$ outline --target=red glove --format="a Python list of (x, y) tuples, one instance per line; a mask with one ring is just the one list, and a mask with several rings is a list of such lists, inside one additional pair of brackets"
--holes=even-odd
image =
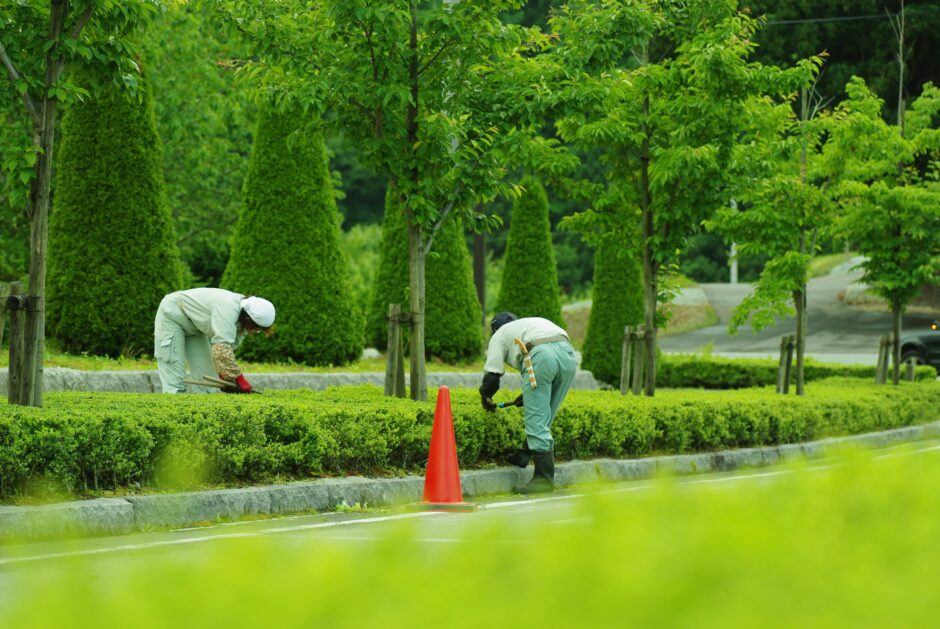
[(238, 393), (250, 394), (252, 391), (252, 387), (243, 374), (237, 377), (235, 381), (238, 386)]

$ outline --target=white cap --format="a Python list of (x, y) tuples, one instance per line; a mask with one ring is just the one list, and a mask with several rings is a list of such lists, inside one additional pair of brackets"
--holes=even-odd
[(267, 328), (274, 324), (275, 317), (275, 308), (271, 302), (263, 298), (251, 296), (241, 301), (241, 307), (257, 325)]

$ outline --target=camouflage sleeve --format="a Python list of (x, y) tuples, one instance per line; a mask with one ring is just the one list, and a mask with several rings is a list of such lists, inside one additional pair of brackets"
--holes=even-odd
[(227, 343), (217, 343), (212, 345), (212, 355), (214, 366), (218, 374), (223, 378), (227, 380), (233, 380), (243, 373), (235, 359), (234, 351), (231, 345)]

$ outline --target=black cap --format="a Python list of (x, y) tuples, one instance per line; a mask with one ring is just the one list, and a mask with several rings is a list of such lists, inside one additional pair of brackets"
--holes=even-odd
[(491, 322), (491, 331), (494, 333), (505, 324), (518, 319), (516, 315), (510, 312), (500, 312), (494, 316)]

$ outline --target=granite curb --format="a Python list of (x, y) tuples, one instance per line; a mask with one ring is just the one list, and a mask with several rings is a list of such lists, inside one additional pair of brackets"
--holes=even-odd
[[(332, 510), (342, 505), (376, 507), (413, 503), (421, 500), (424, 480), (420, 475), (383, 479), (352, 477), (295, 482), (287, 484), (196, 492), (146, 495), (72, 502), (41, 506), (0, 506), (0, 540), (39, 540), (84, 535), (116, 535), (155, 529), (190, 526), (257, 515), (269, 515)], [(847, 446), (881, 448), (904, 442), (940, 437), (940, 420), (932, 423), (852, 436), (826, 439), (811, 442), (693, 454), (650, 457), (637, 459), (599, 459), (561, 463), (556, 466), (556, 483), (562, 487), (589, 483), (645, 479), (664, 473), (683, 475), (734, 470), (745, 467), (761, 467), (798, 458), (819, 458), (832, 449)], [(463, 492), (466, 498), (508, 493), (531, 477), (531, 465), (528, 469), (510, 468), (465, 471), (460, 474)]]
[[(155, 393), (161, 389), (157, 370), (125, 371), (87, 371), (64, 368), (44, 368), (43, 373), (43, 391), (127, 392), (132, 393)], [(304, 389), (318, 391), (337, 386), (372, 385), (384, 387), (385, 372), (339, 372), (323, 373), (301, 372), (279, 373), (249, 373), (250, 382), (259, 389), (283, 390)], [(479, 388), (483, 373), (469, 372), (429, 372), (427, 376), (429, 389), (445, 385), (452, 388)], [(596, 390), (603, 387), (589, 371), (579, 370), (572, 385), (576, 389)], [(501, 388), (517, 390), (521, 387), (521, 377), (515, 373), (507, 373), (501, 380)], [(7, 395), (7, 368), (0, 368), (0, 398)], [(410, 383), (410, 374), (406, 374), (406, 383)]]

